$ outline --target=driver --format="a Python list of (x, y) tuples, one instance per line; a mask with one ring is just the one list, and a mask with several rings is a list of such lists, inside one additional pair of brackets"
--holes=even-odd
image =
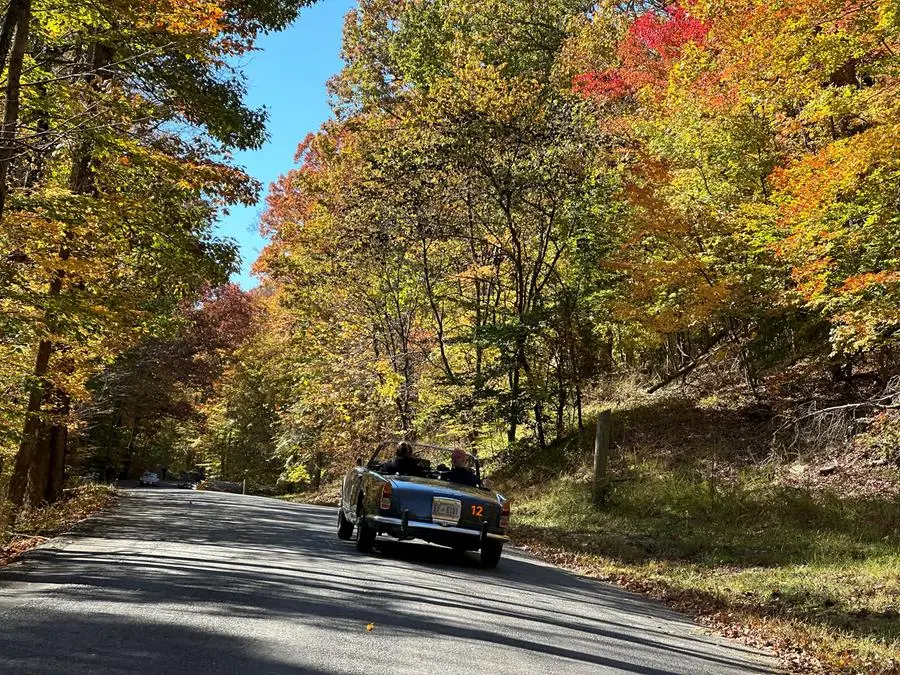
[(411, 476), (425, 476), (420, 464), (417, 459), (413, 456), (413, 451), (410, 443), (404, 441), (397, 444), (394, 458), (382, 465), (381, 472), (388, 474), (395, 474)]
[(478, 487), (478, 479), (475, 473), (467, 467), (468, 457), (467, 453), (460, 449), (452, 450), (451, 457), (452, 467), (444, 476), (445, 479), (452, 482), (473, 487)]

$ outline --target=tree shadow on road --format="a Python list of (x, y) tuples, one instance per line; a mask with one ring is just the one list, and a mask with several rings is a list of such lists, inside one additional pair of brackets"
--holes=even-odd
[[(379, 540), (375, 554), (364, 556), (334, 536), (334, 510), (255, 499), (172, 493), (163, 497), (129, 496), (120, 510), (96, 520), (58, 550), (38, 550), (23, 563), (0, 574), (0, 616), (10, 629), (0, 640), (0, 670), (39, 658), (54, 633), (71, 635), (96, 656), (97, 670), (114, 670), (165, 642), (185, 625), (200, 633), (189, 640), (196, 657), (208, 664), (232, 654), (239, 671), (278, 672), (282, 664), (276, 658), (256, 664), (261, 647), (251, 634), (235, 641), (225, 637), (237, 626), (307, 627), (355, 644), (367, 623), (377, 625), (378, 638), (415, 644), (426, 638), (499, 646), (543, 665), (549, 657), (571, 667), (602, 668), (638, 673), (676, 672), (769, 672), (757, 653), (699, 635), (684, 617), (621, 590), (579, 577), (516, 554), (505, 557), (497, 570), (480, 570), (475, 554), (460, 555), (429, 545)], [(107, 649), (108, 635), (122, 642), (128, 625), (136, 633), (121, 655)], [(40, 614), (9, 610), (10, 602), (21, 608), (49, 596), (55, 599)], [(197, 661), (167, 661), (161, 672), (196, 672)], [(404, 652), (395, 650), (397, 670), (404, 670)], [(372, 656), (390, 665), (390, 651)], [(116, 628), (99, 626), (106, 620)]]

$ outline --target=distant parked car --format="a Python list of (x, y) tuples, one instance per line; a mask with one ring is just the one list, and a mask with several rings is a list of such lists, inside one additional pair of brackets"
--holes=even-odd
[(477, 458), (467, 454), (473, 486), (451, 481), (452, 474), (446, 466), (439, 465), (435, 468), (422, 454), (450, 456), (451, 450), (413, 443), (412, 463), (407, 466), (415, 475), (395, 473), (385, 456), (396, 444), (392, 442), (382, 442), (368, 461), (350, 469), (344, 479), (338, 518), (338, 538), (350, 539), (356, 529), (356, 547), (363, 552), (371, 550), (378, 534), (385, 534), (401, 540), (420, 539), (460, 551), (479, 550), (482, 567), (493, 568), (498, 564), (507, 535), (510, 511), (510, 502), (484, 484)]
[(139, 480), (139, 487), (148, 486), (160, 486), (160, 481), (158, 476), (156, 473), (147, 471), (143, 473)]

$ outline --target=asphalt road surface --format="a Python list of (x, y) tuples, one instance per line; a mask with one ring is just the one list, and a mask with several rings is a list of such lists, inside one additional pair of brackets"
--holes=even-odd
[(363, 555), (335, 536), (336, 509), (289, 504), (262, 498), (178, 490), (148, 489), (126, 491), (119, 507), (0, 571), (0, 673), (301, 673), (529, 673), (772, 673), (775, 661), (748, 648), (706, 635), (687, 619), (637, 595), (554, 568), (513, 549), (505, 553), (497, 570), (479, 570), (475, 553), (459, 557), (448, 550), (415, 542), (380, 541), (374, 554)]

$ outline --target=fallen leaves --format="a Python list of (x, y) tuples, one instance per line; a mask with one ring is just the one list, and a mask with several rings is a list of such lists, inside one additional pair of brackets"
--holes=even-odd
[(0, 547), (0, 567), (7, 565), (23, 553), (37, 546), (47, 540), (43, 537), (19, 537), (12, 540), (8, 546)]
[(67, 491), (63, 500), (50, 506), (30, 510), (20, 514), (15, 525), (17, 531), (0, 533), (0, 567), (7, 565), (26, 552), (45, 542), (49, 538), (65, 532), (95, 513), (114, 504), (117, 499), (117, 492), (108, 486), (92, 485), (85, 485)]

